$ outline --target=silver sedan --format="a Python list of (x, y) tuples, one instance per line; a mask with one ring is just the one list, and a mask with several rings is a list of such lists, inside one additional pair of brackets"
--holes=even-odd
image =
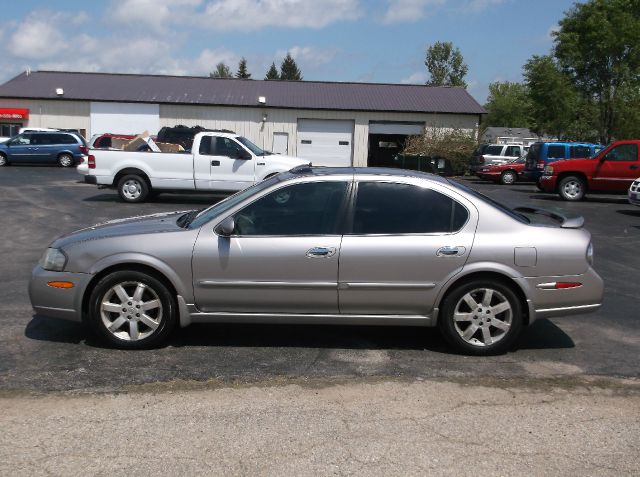
[(124, 219), (83, 229), (53, 241), (34, 270), (29, 290), (32, 304), (37, 314), (85, 322), (106, 342), (121, 349), (159, 346), (177, 325), (184, 327), (195, 322), (437, 326), (448, 343), (459, 352), (478, 355), (501, 353), (513, 347), (523, 328), (539, 318), (589, 312), (600, 308), (604, 284), (593, 268), (593, 248), (582, 218), (531, 208), (510, 209), (454, 181), (418, 172), (364, 168), (315, 168), (304, 166), (275, 176), (203, 210)]

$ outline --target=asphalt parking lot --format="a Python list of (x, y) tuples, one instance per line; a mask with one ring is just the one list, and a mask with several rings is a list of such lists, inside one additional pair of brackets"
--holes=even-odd
[(0, 390), (19, 391), (113, 391), (128, 386), (178, 380), (252, 383), (279, 379), (339, 381), (355, 378), (396, 378), (419, 379), (442, 378), (478, 382), (487, 379), (594, 376), (638, 378), (640, 367), (640, 314), (637, 301), (640, 288), (640, 208), (628, 204), (624, 196), (592, 196), (582, 203), (563, 203), (555, 196), (537, 192), (532, 184), (501, 186), (470, 179), (467, 184), (511, 206), (531, 204), (541, 207), (561, 207), (582, 214), (594, 237), (596, 269), (606, 281), (605, 305), (594, 314), (539, 321), (526, 330), (517, 349), (503, 356), (476, 358), (451, 354), (435, 329), (311, 326), (196, 325), (178, 331), (164, 349), (136, 352), (106, 349), (87, 336), (80, 324), (33, 316), (26, 288), (31, 270), (51, 240), (60, 235), (104, 220), (164, 211), (202, 208), (217, 199), (209, 195), (161, 195), (152, 202), (139, 205), (120, 203), (116, 193), (80, 183), (76, 172), (53, 167), (23, 167), (0, 168), (0, 200), (3, 206), (0, 221), (1, 282), (0, 302)]

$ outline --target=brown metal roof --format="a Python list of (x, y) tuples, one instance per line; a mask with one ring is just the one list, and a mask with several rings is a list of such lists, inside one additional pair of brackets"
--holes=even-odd
[[(386, 111), (405, 112), (483, 114), (484, 110), (465, 89), (450, 87), (432, 87), (416, 85), (264, 80), (214, 79), (205, 77), (167, 76), (101, 73), (37, 71), (21, 74), (0, 86), (0, 98), (49, 99), (207, 105), (253, 107), (258, 106), (258, 96), (266, 97), (266, 107), (279, 108), (364, 111)], [(64, 90), (63, 97), (55, 94), (58, 87)]]

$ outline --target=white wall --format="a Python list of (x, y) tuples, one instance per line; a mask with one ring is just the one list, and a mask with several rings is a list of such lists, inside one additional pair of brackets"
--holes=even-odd
[(113, 133), (128, 134), (137, 134), (147, 131), (152, 135), (156, 134), (160, 128), (159, 109), (159, 104), (129, 103), (90, 102), (91, 134)]

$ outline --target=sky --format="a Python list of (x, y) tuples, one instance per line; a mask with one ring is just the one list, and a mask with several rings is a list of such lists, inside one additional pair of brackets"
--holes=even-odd
[(27, 69), (183, 75), (207, 75), (222, 61), (235, 72), (240, 58), (245, 56), (252, 79), (262, 79), (273, 61), (278, 66), (288, 51), (294, 57), (306, 80), (422, 84), (429, 78), (424, 61), (427, 47), (437, 41), (450, 41), (460, 50), (469, 68), (466, 78), (469, 92), (482, 104), (486, 101), (489, 83), (496, 81), (520, 81), (523, 64), (534, 54), (547, 54), (553, 46), (552, 34), (563, 14), (573, 6), (573, 0), (114, 0), (94, 1), (0, 0), (3, 22), (0, 32), (0, 82), (4, 82)]

